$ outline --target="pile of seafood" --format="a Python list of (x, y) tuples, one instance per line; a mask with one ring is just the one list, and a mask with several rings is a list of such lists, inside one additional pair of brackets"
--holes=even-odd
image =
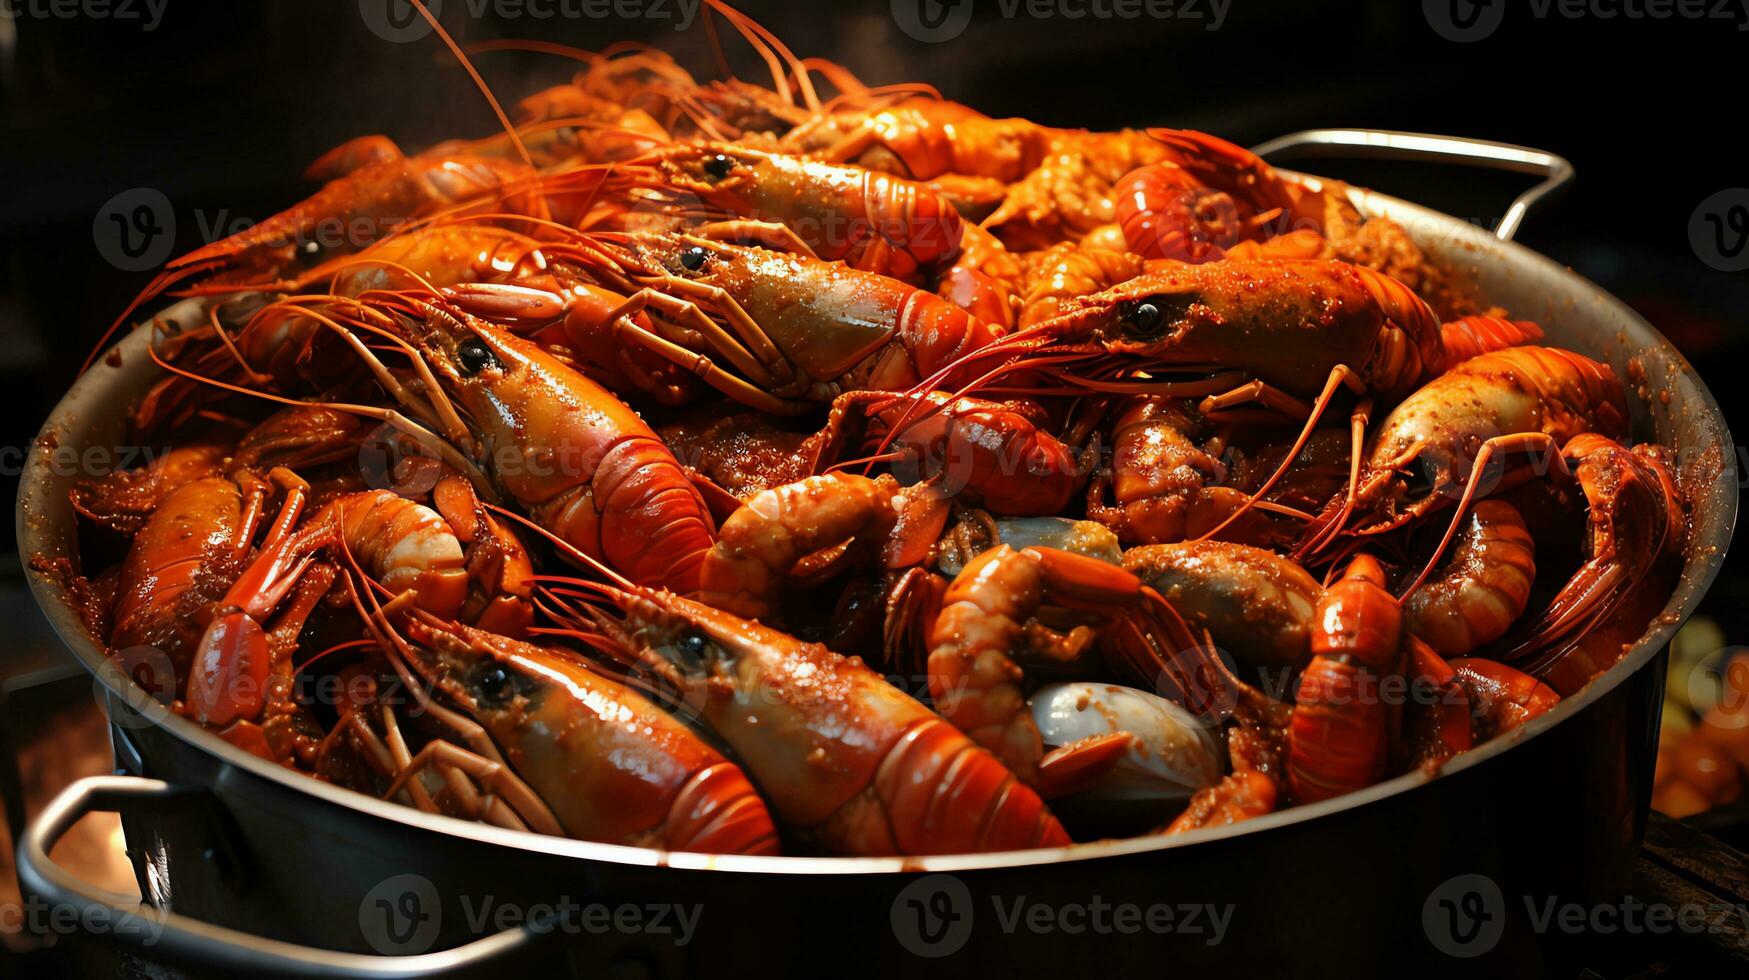
[(406, 153), (382, 135), (348, 141), (310, 166), (315, 193), (278, 216), (171, 262), (139, 301), (193, 297), (151, 321), (159, 379), (128, 419), (139, 446), (168, 446), (146, 465), (84, 480), (73, 493), (82, 549), (78, 561), (37, 560), (76, 596), (91, 631), (125, 664), (162, 663), (155, 691), (171, 709), (238, 747), (318, 779), (425, 810), (553, 835), (682, 851), (853, 855), (987, 852), (1225, 825), (1441, 765), (1549, 710), (1617, 660), (1663, 605), (1682, 563), (1688, 510), (1665, 448), (1629, 441), (1628, 392), (1607, 363), (1541, 343), (1542, 330), (1474, 297), (1392, 221), (1360, 213), (1342, 184), (1292, 181), (1238, 146), (1189, 130), (1090, 132), (985, 116), (921, 86), (868, 87), (837, 65), (799, 58), (728, 6), (712, 4), (771, 65), (771, 81), (701, 80), (648, 47), (562, 52), (580, 64), (573, 81), (515, 102), (502, 133)]

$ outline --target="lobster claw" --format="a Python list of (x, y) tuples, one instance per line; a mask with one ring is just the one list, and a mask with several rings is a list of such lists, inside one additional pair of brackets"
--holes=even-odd
[(193, 661), (193, 672), (188, 681), (185, 698), (190, 713), (203, 724), (219, 727), (230, 725), (233, 721), (254, 719), (260, 714), (265, 702), (271, 657), (266, 633), (254, 619), (233, 606), (215, 618), (204, 633)]

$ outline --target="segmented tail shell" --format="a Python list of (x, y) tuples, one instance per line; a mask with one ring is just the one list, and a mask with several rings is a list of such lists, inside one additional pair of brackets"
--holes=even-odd
[(700, 770), (682, 788), (670, 807), (669, 817), (662, 834), (662, 846), (669, 850), (727, 854), (774, 855), (780, 853), (777, 832), (765, 803), (738, 765), (725, 761)]
[(715, 542), (715, 531), (706, 505), (670, 451), (654, 437), (637, 435), (624, 438), (605, 453), (589, 483), (536, 509), (535, 516), (546, 527), (565, 540), (581, 546), (599, 541), (599, 557), (634, 581), (684, 592), (696, 589), (705, 556)]
[(1185, 170), (1175, 165), (1162, 163), (1136, 168), (1119, 180), (1113, 190), (1114, 216), (1131, 251), (1147, 259), (1170, 259), (1195, 263), (1218, 260), (1224, 256), (1226, 248), (1240, 240), (1242, 222), (1229, 194), (1203, 186)]
[(1293, 798), (1301, 803), (1331, 798), (1372, 785), (1381, 777), (1385, 760), (1386, 708), (1380, 697), (1378, 679), (1355, 663), (1318, 656), (1301, 675), (1296, 691), (1296, 704), (1289, 736), (1288, 781)]
[(895, 853), (914, 854), (968, 853), (1066, 846), (1072, 841), (1037, 793), (1023, 784), (989, 752), (975, 745), (967, 736), (940, 718), (927, 718), (909, 728), (883, 758), (872, 785), (888, 817)]
[(1379, 679), (1398, 668), (1402, 615), (1396, 599), (1383, 588), (1383, 572), (1375, 560), (1363, 555), (1355, 558), (1341, 579), (1325, 592), (1314, 613), (1311, 646), (1314, 657), (1300, 677), (1288, 742), (1287, 773), (1291, 794), (1302, 803), (1325, 799), (1369, 786), (1383, 777), (1386, 762), (1388, 709), (1380, 692)]
[(1439, 317), (1419, 295), (1395, 278), (1363, 266), (1351, 266), (1362, 286), (1390, 322), (1390, 327), (1382, 331), (1371, 360), (1362, 372), (1369, 386), (1387, 396), (1411, 391), (1426, 378), (1445, 369), (1450, 360), (1444, 347)]
[(1405, 627), (1444, 657), (1460, 656), (1502, 636), (1526, 609), (1536, 572), (1534, 539), (1516, 508), (1502, 500), (1485, 499), (1474, 503), (1452, 553), (1434, 575), (1403, 600)]
[(852, 266), (906, 279), (919, 271), (945, 268), (959, 256), (964, 224), (959, 212), (943, 196), (926, 185), (870, 170), (864, 174), (859, 199), (863, 221), (854, 226), (843, 257)]
[(1441, 325), (1441, 335), (1448, 368), (1488, 352), (1540, 342), (1544, 335), (1542, 329), (1532, 321), (1515, 321), (1496, 317), (1479, 315), (1464, 317)]

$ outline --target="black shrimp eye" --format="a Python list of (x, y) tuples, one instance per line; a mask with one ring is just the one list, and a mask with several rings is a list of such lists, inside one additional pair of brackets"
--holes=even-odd
[(469, 338), (458, 345), (458, 360), (465, 375), (473, 376), (486, 368), (498, 364), (497, 357), (484, 342), (477, 338)]
[(682, 252), (679, 257), (680, 264), (688, 271), (696, 272), (704, 266), (708, 257), (708, 253), (706, 249), (700, 246), (693, 246)]
[(1141, 302), (1132, 308), (1124, 317), (1126, 333), (1141, 337), (1148, 337), (1157, 334), (1161, 329), (1163, 318), (1161, 308), (1150, 302)]
[(322, 258), (324, 250), (319, 241), (309, 240), (298, 244), (295, 248), (296, 257), (302, 262), (309, 265), (317, 264)]
[(510, 685), (510, 678), (508, 672), (501, 666), (491, 666), (481, 673), (478, 679), (477, 686), (487, 702), (497, 702), (503, 697)]
[(725, 155), (717, 154), (704, 162), (703, 169), (707, 176), (714, 180), (719, 181), (728, 177), (734, 168), (734, 161)]
[(681, 654), (691, 663), (702, 663), (709, 646), (709, 640), (700, 632), (692, 631), (684, 634), (677, 640), (677, 645)]

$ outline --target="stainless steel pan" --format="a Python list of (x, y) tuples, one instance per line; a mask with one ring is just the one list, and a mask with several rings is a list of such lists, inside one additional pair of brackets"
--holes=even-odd
[[(1718, 406), (1684, 359), (1635, 312), (1559, 264), (1509, 241), (1530, 205), (1573, 173), (1559, 156), (1501, 144), (1375, 131), (1319, 131), (1282, 138), (1259, 149), (1460, 161), (1536, 174), (1545, 180), (1514, 203), (1494, 232), (1381, 194), (1356, 192), (1361, 208), (1402, 222), (1430, 252), (1470, 272), (1486, 296), (1544, 325), (1551, 343), (1606, 358), (1621, 372), (1640, 357), (1648, 398), (1636, 407), (1636, 435), (1676, 447), (1694, 499), (1694, 545), (1669, 606), (1622, 662), (1546, 716), (1457, 760), (1435, 779), (1417, 772), (1342, 798), (1184, 837), (1121, 840), (1052, 851), (903, 860), (707, 857), (546, 838), (430, 815), (326, 785), (266, 763), (163, 711), (111, 667), (52, 582), (32, 576), (42, 610), (109, 700), (121, 776), (86, 780), (66, 790), (19, 841), (21, 876), (32, 893), (77, 910), (118, 941), (151, 946), (151, 955), (227, 972), (415, 977), (500, 967), (515, 958), (583, 973), (682, 975), (736, 967), (768, 974), (1012, 971), (1066, 976), (1088, 968), (1235, 974), (1286, 969), (1297, 975), (1449, 974), (1507, 962), (1518, 976), (1567, 972), (1577, 937), (1537, 929), (1530, 908), (1611, 901), (1624, 892), (1647, 812), (1667, 641), (1713, 579), (1731, 535), (1736, 509), (1735, 453)], [(76, 549), (67, 489), (75, 475), (53, 465), (53, 449), (115, 446), (125, 409), (154, 378), (142, 331), (121, 342), (119, 364), (101, 363), (73, 386), (46, 424), (26, 467), (17, 517), (24, 553), (65, 556)], [(58, 869), (45, 854), (77, 817), (92, 810), (120, 811), (147, 904), (100, 892)], [(677, 902), (699, 917), (687, 943), (643, 925), (599, 934), (539, 913), (557, 898), (622, 908)], [(533, 913), (536, 922), (476, 918), (485, 904)], [(1138, 932), (1092, 930), (1096, 919), (1116, 931), (1132, 905), (1144, 918)], [(1228, 910), (1218, 938), (1205, 909)]]

